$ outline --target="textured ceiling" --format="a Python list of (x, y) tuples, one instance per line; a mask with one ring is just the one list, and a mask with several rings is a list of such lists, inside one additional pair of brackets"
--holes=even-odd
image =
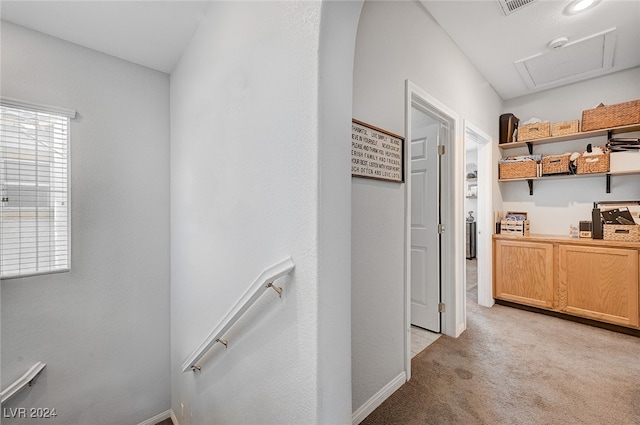
[[(496, 90), (503, 99), (507, 99), (624, 69), (640, 66), (640, 0), (602, 0), (595, 7), (580, 14), (569, 15), (564, 11), (571, 1), (555, 0), (537, 0), (505, 16), (497, 0), (443, 1), (422, 0), (422, 4)], [(615, 28), (615, 47), (612, 52), (613, 60), (611, 67), (601, 67), (600, 71), (585, 72), (587, 68), (597, 66), (593, 45), (591, 49), (571, 43)], [(538, 56), (535, 72), (540, 79), (535, 87), (530, 87), (517, 69), (517, 61)], [(551, 40), (563, 36), (569, 38), (566, 46), (553, 50), (547, 46)], [(557, 80), (561, 73), (565, 78)]]
[[(571, 15), (564, 13), (569, 0), (536, 0), (505, 16), (497, 0), (450, 0), (446, 1), (422, 0), (424, 6), (501, 96), (505, 100), (541, 90), (640, 65), (640, 0), (601, 0), (596, 7), (581, 14)], [(4, 20), (167, 73), (172, 72), (211, 1), (22, 1), (0, 0), (0, 17)], [(594, 50), (579, 46), (574, 42), (611, 29), (616, 29), (611, 66), (600, 66), (594, 58)], [(547, 45), (551, 40), (563, 36), (569, 40), (565, 47), (551, 51)]]
[(173, 70), (209, 5), (211, 1), (13, 1), (1, 0), (0, 5), (0, 18), (13, 23), (80, 45), (167, 73)]

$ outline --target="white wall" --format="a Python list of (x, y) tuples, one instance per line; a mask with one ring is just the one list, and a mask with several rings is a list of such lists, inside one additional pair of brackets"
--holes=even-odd
[[(353, 117), (400, 135), (404, 135), (404, 85), (407, 78), (459, 115), (461, 127), (463, 119), (468, 119), (481, 129), (497, 138), (499, 113), (502, 109), (501, 99), (418, 2), (388, 2), (366, 1), (363, 8), (358, 29), (354, 75)], [(354, 178), (352, 182), (352, 313), (353, 409), (357, 410), (404, 370), (404, 235), (404, 207), (405, 185)], [(464, 230), (463, 180), (461, 175), (454, 185), (461, 194), (454, 207), (460, 230)], [(454, 172), (460, 174), (464, 169), (462, 132), (458, 131), (459, 137), (456, 143), (459, 161)], [(464, 259), (463, 235), (457, 235), (459, 256), (461, 264)], [(462, 282), (462, 266), (456, 269), (456, 282)], [(458, 304), (463, 305), (464, 293), (455, 294)], [(464, 323), (463, 311), (459, 311), (456, 321)]]
[[(344, 16), (332, 6), (315, 2), (214, 2), (171, 78), (172, 406), (181, 425), (210, 423), (275, 424), (350, 423), (351, 417), (349, 294), (350, 264), (349, 163), (351, 72), (358, 4), (344, 4)], [(228, 334), (229, 349), (215, 347), (196, 373), (183, 373), (178, 369), (263, 269), (291, 254), (297, 267), (284, 282), (283, 299), (267, 292)], [(330, 65), (336, 56), (328, 48), (345, 54), (346, 62)], [(342, 19), (355, 21), (335, 28), (331, 26)], [(329, 94), (329, 89), (342, 90), (341, 94)], [(327, 45), (318, 42), (324, 33)]]
[[(46, 423), (66, 425), (136, 424), (170, 408), (169, 305), (169, 80), (167, 75), (7, 23), (1, 22), (1, 95), (76, 110), (79, 116), (71, 122), (72, 270), (67, 273), (2, 281), (2, 389), (39, 360), (48, 365), (33, 387), (25, 390), (2, 408), (56, 407), (57, 416)], [(4, 419), (2, 423), (39, 423), (43, 420)]]
[[(626, 176), (611, 176), (611, 194), (606, 194), (605, 177), (585, 177), (534, 182), (534, 193), (531, 197), (526, 182), (501, 182), (500, 188), (504, 204), (504, 210), (527, 211), (530, 215), (532, 233), (568, 235), (570, 223), (577, 226), (580, 220), (590, 220), (594, 201), (640, 200), (640, 174)], [(640, 98), (640, 67), (606, 76), (510, 100), (505, 102), (504, 111), (513, 113), (523, 121), (535, 116), (552, 123), (577, 119), (582, 120), (582, 111), (593, 108), (600, 103), (615, 104)], [(602, 145), (606, 144), (606, 137), (583, 139), (572, 142), (534, 146), (534, 153), (551, 154), (585, 150), (587, 144)], [(526, 149), (505, 151), (504, 155), (512, 155), (525, 154)]]
[(318, 424), (332, 424), (351, 423), (352, 404), (351, 399), (352, 381), (351, 366), (351, 161), (351, 130), (354, 54), (358, 21), (362, 6), (362, 0), (323, 1), (320, 32), (319, 67), (319, 219), (318, 225), (319, 255), (319, 359), (319, 396), (321, 403)]

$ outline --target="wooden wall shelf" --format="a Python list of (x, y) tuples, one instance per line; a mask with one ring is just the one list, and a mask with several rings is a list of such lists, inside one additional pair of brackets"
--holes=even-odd
[[(640, 131), (640, 124), (635, 124), (605, 129), (574, 133), (567, 135), (543, 138), (526, 141), (499, 144), (499, 148), (503, 150), (524, 147), (528, 148), (529, 154), (533, 154), (533, 146), (552, 143), (556, 143), (580, 139), (605, 136), (609, 138), (614, 134), (619, 134), (631, 132)], [(640, 174), (640, 172), (608, 172), (606, 173), (578, 174), (568, 175), (554, 175), (512, 179), (498, 179), (499, 182), (527, 181), (529, 189), (529, 194), (533, 196), (533, 182), (537, 180), (544, 180), (585, 177), (605, 176), (606, 180), (605, 187), (606, 194), (611, 192), (611, 176), (616, 175), (625, 175)]]
[(606, 136), (611, 132), (611, 134), (616, 134), (640, 131), (640, 124), (635, 124), (633, 125), (623, 126), (605, 129), (582, 132), (566, 135), (549, 137), (531, 140), (499, 144), (499, 148), (505, 150), (544, 144), (561, 142), (586, 138)]

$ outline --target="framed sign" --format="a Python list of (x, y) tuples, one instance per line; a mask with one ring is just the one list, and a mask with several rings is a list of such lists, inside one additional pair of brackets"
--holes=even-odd
[(352, 177), (361, 177), (403, 183), (404, 179), (404, 138), (360, 121), (352, 119), (352, 134), (351, 163)]

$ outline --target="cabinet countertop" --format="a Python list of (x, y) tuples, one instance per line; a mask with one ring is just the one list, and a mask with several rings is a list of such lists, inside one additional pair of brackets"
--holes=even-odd
[(494, 234), (492, 239), (499, 240), (516, 240), (526, 242), (536, 242), (557, 243), (579, 245), (584, 245), (598, 247), (629, 248), (640, 249), (640, 242), (633, 242), (619, 241), (584, 238), (574, 238), (569, 236), (559, 235), (531, 234), (528, 236), (521, 236), (501, 234)]

